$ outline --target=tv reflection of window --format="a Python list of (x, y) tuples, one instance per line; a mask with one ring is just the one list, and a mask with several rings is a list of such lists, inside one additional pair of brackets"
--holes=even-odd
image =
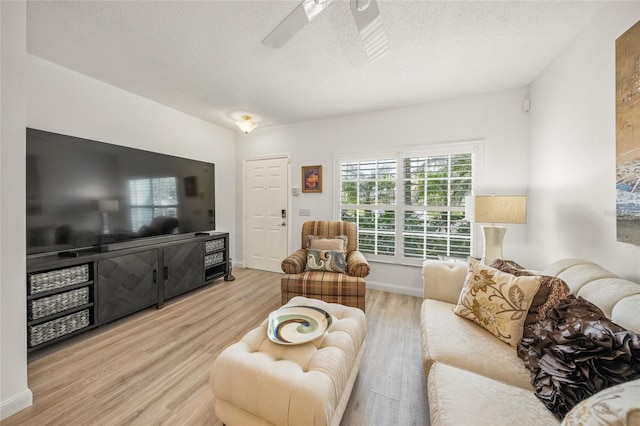
[(173, 217), (177, 218), (178, 201), (177, 196), (177, 179), (174, 177), (167, 177), (163, 178), (150, 178), (129, 180), (129, 193), (131, 208), (131, 212), (130, 216), (132, 224), (132, 229), (139, 229), (144, 225), (149, 225), (154, 217), (163, 216)]

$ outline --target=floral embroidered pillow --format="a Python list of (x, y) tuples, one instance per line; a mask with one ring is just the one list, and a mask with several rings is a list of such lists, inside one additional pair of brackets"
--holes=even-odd
[(305, 271), (322, 271), (346, 273), (347, 267), (346, 255), (344, 251), (321, 250), (309, 249), (307, 252), (307, 261)]
[(640, 379), (613, 386), (599, 392), (575, 405), (571, 411), (565, 416), (562, 422), (562, 426), (591, 426), (623, 424), (633, 425), (638, 423), (634, 423), (634, 420), (640, 420)]
[(622, 425), (634, 425), (633, 421), (640, 420), (640, 379), (613, 386), (599, 392), (575, 405), (571, 411), (565, 416), (562, 422), (562, 426), (577, 426)]
[(523, 329), (528, 310), (540, 286), (541, 280), (540, 276), (524, 276), (518, 277), (487, 266), (470, 257), (468, 261), (468, 273), (457, 304), (454, 308), (454, 312), (460, 316), (473, 321), (493, 334), (501, 340), (513, 346), (517, 346), (523, 335)]
[[(539, 289), (533, 299), (524, 323), (523, 337), (529, 337), (532, 329), (537, 322), (546, 318), (547, 312), (557, 304), (559, 300), (566, 298), (571, 293), (568, 285), (561, 279), (557, 277), (541, 275), (541, 280)], [(506, 273), (517, 276), (530, 276), (539, 274), (527, 270), (513, 261), (507, 260), (497, 259), (492, 262), (490, 266)]]

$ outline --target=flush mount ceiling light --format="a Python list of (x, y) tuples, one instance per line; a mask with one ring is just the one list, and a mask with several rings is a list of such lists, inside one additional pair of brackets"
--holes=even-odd
[(246, 134), (247, 134), (254, 130), (257, 126), (257, 124), (251, 121), (252, 117), (248, 115), (243, 115), (242, 118), (234, 123)]

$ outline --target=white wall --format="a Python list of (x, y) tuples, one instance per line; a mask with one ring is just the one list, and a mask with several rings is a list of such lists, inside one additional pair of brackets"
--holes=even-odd
[(0, 420), (32, 404), (32, 395), (27, 383), (26, 315), (25, 242), (25, 150), (24, 146), (26, 114), (25, 91), (26, 14), (26, 3), (0, 1), (0, 198)]
[[(216, 230), (233, 232), (236, 226), (235, 133), (213, 124), (175, 110), (57, 65), (32, 55), (27, 55), (27, 126), (43, 130), (132, 147), (214, 163), (216, 167)], [(231, 235), (231, 257), (235, 259), (234, 235)]]
[[(527, 192), (527, 167), (528, 113), (522, 111), (522, 102), (529, 95), (526, 87), (511, 90), (364, 114), (318, 120), (269, 128), (257, 128), (252, 134), (238, 136), (238, 150), (237, 181), (241, 182), (242, 160), (278, 154), (292, 154), (292, 185), (301, 188), (301, 166), (321, 164), (323, 168), (324, 184), (322, 194), (306, 193), (292, 199), (290, 247), (295, 249), (300, 247), (300, 230), (304, 221), (334, 219), (334, 158), (336, 154), (358, 151), (382, 150), (389, 152), (400, 146), (480, 139), (484, 140), (484, 170), (479, 178), (480, 193), (522, 194)], [(372, 263), (372, 273), (367, 279), (367, 285), (373, 288), (385, 289), (418, 296), (423, 295), (419, 267)], [(527, 258), (527, 227), (523, 225), (512, 225), (505, 236), (504, 251), (514, 260), (525, 262)], [(300, 208), (311, 209), (312, 217), (299, 217)], [(481, 255), (481, 245), (476, 245), (475, 254)], [(239, 236), (242, 230), (240, 220), (236, 231)], [(241, 198), (239, 195), (237, 210), (241, 210)]]
[(547, 68), (530, 87), (531, 102), (530, 199), (529, 219), (531, 252), (530, 264), (534, 267), (541, 267), (561, 257), (582, 257), (595, 261), (613, 272), (635, 281), (640, 280), (640, 247), (616, 241), (615, 151), (616, 147), (615, 108), (615, 40), (640, 19), (640, 2), (619, 2), (607, 5), (600, 16), (581, 33)]

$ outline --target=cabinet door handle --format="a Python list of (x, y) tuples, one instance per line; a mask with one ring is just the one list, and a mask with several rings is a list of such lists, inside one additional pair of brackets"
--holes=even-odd
[(165, 266), (164, 269), (164, 278), (167, 279), (169, 278), (169, 270), (168, 266)]
[(158, 282), (158, 273), (157, 269), (154, 269), (153, 272), (153, 282)]

